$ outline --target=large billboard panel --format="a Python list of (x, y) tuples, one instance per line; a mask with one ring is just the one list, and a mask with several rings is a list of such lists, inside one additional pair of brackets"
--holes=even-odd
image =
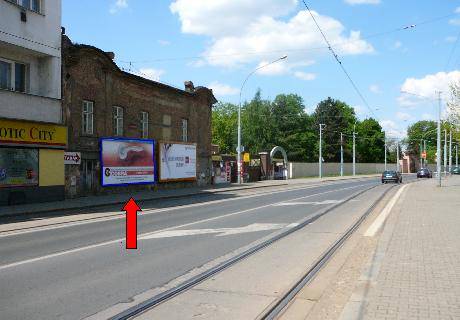
[(39, 162), (38, 158), (39, 156), (38, 149), (5, 148), (0, 148), (0, 187), (36, 186), (38, 185), (38, 174)]
[(114, 186), (136, 184), (152, 184), (155, 182), (154, 167), (154, 150), (155, 144), (154, 140), (142, 139), (108, 138), (103, 138), (101, 141), (101, 164), (102, 186)]
[(160, 161), (159, 180), (163, 181), (196, 180), (196, 144), (165, 143), (160, 143), (159, 147)]

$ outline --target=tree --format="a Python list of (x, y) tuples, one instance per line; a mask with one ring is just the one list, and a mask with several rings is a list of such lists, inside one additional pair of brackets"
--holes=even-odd
[(435, 154), (437, 149), (437, 123), (434, 121), (429, 121), (425, 120), (423, 121), (419, 121), (408, 127), (407, 132), (407, 137), (404, 142), (406, 145), (406, 149), (408, 153), (419, 156), (420, 154), (422, 140), (426, 140), (427, 150), (427, 158), (429, 162), (435, 162), (436, 158)]
[(237, 128), (238, 106), (230, 103), (223, 103), (219, 102), (214, 108), (212, 112), (212, 143), (219, 145), (221, 153), (226, 153), (230, 154), (235, 152), (237, 144)]
[(245, 146), (245, 150), (248, 151), (252, 154), (257, 154), (262, 151), (265, 151), (275, 146), (275, 142), (277, 134), (277, 127), (276, 129), (274, 118), (271, 111), (271, 105), (270, 101), (264, 100), (262, 99), (260, 90), (258, 90), (254, 98), (249, 103), (245, 103), (242, 109), (242, 145)]
[(375, 119), (370, 118), (357, 123), (357, 144), (356, 148), (357, 152), (357, 162), (366, 163), (379, 163), (384, 162), (384, 158), (385, 156), (384, 151), (385, 145), (384, 138), (384, 134), (380, 125)]
[[(319, 130), (319, 124), (325, 124), (326, 126), (323, 132), (323, 158), (329, 162), (340, 162), (340, 133), (346, 134), (344, 138), (352, 134), (354, 125), (357, 121), (354, 109), (343, 102), (329, 97), (318, 104), (313, 115), (315, 122), (316, 130)], [(350, 147), (352, 143), (351, 139), (348, 139), (345, 155), (346, 161), (351, 161), (351, 149)], [(316, 148), (319, 147), (317, 142)]]

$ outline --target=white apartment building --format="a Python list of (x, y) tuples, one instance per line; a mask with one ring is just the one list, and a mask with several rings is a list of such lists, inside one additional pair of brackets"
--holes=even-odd
[(0, 0), (0, 117), (57, 123), (62, 123), (61, 91), (61, 0)]
[(61, 0), (0, 0), (0, 205), (27, 203), (58, 200), (64, 199), (64, 151), (67, 146), (67, 128), (62, 125), (63, 121), (61, 101)]

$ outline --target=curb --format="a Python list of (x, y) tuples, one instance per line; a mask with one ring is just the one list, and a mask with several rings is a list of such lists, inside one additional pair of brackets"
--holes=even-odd
[[(225, 188), (225, 190), (218, 190), (210, 192), (200, 191), (196, 191), (191, 193), (167, 195), (149, 198), (141, 199), (140, 198), (139, 202), (156, 200), (173, 199), (183, 198), (191, 196), (209, 194), (216, 194), (224, 192), (251, 189), (259, 189), (264, 188), (285, 186), (292, 185), (299, 185), (303, 183), (287, 184), (289, 183), (280, 183), (278, 184), (256, 186), (228, 188)], [(47, 213), (54, 212), (70, 210), (89, 208), (97, 208), (112, 205), (126, 204), (126, 200), (121, 201), (113, 201), (104, 203), (96, 204), (91, 204), (66, 207), (45, 209), (41, 210), (26, 211), (10, 213), (1, 213), (0, 218), (33, 214), (37, 214), (47, 212)], [(373, 178), (373, 176), (352, 176), (347, 178), (337, 179), (325, 178), (317, 182), (320, 183), (332, 181), (338, 181), (359, 179), (368, 178)], [(4, 208), (8, 211), (8, 206), (2, 206), (0, 208)], [(295, 180), (294, 178), (289, 180)]]

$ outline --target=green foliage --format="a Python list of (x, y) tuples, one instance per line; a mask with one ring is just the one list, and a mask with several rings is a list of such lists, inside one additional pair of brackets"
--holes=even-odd
[(406, 148), (407, 152), (408, 152), (419, 157), (421, 149), (422, 140), (426, 140), (427, 152), (427, 158), (430, 163), (435, 162), (435, 155), (437, 147), (437, 123), (434, 121), (418, 121), (409, 127), (407, 131), (407, 137), (405, 140)]
[[(308, 162), (318, 162), (319, 136), (319, 124), (326, 124), (323, 137), (323, 156), (326, 162), (340, 162), (340, 133), (343, 133), (344, 157), (346, 162), (352, 162), (352, 135), (354, 126), (356, 125), (357, 137), (357, 162), (382, 162), (384, 155), (383, 150), (384, 146), (382, 129), (375, 119), (367, 119), (362, 122), (357, 121), (354, 109), (341, 101), (330, 98), (320, 102), (312, 116), (306, 113), (303, 99), (295, 94), (280, 94), (272, 101), (262, 99), (260, 89), (251, 101), (244, 103), (242, 107), (242, 144), (248, 152), (254, 155), (262, 151), (268, 151), (276, 145), (283, 147), (287, 153), (289, 161)], [(237, 122), (238, 106), (228, 103), (220, 103), (213, 109), (212, 124), (213, 143), (218, 144), (222, 153), (235, 153), (237, 142)]]

